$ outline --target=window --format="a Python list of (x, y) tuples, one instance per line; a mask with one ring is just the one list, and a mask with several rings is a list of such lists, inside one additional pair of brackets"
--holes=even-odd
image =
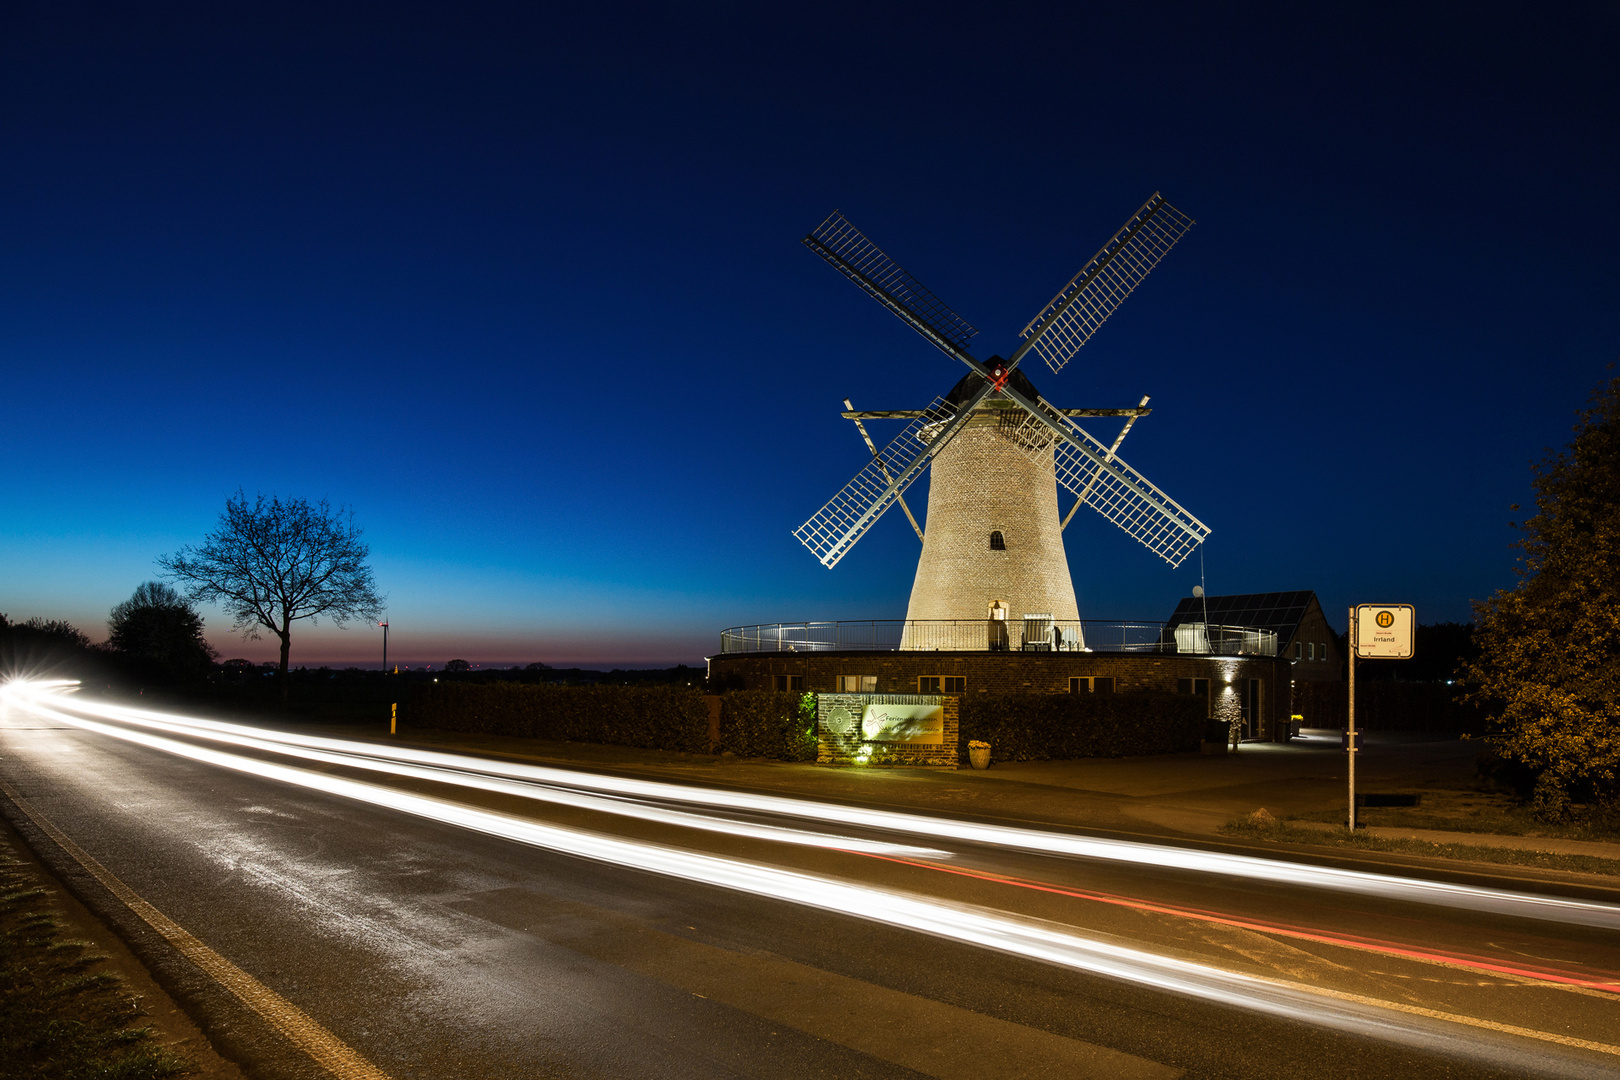
[(1200, 679), (1196, 678), (1190, 679), (1178, 679), (1177, 693), (1190, 694), (1208, 697), (1209, 682), (1207, 678)]
[(804, 675), (775, 675), (774, 679), (775, 689), (780, 692), (802, 692), (804, 688)]
[(1318, 647), (1318, 657), (1324, 661), (1328, 659), (1328, 647), (1326, 642), (1321, 642)]
[(845, 693), (872, 693), (876, 691), (877, 676), (873, 675), (839, 675), (837, 682), (838, 691)]
[(941, 691), (941, 678), (938, 676), (918, 676), (918, 694), (939, 694)]
[(962, 694), (965, 690), (965, 676), (947, 676), (943, 678), (943, 692), (947, 694)]
[(1303, 643), (1296, 641), (1294, 644), (1294, 658), (1296, 661), (1303, 658)]
[(1113, 693), (1115, 681), (1113, 677), (1096, 677), (1092, 679), (1094, 693)]
[(1069, 682), (1069, 693), (1076, 693), (1089, 692), (1090, 688), (1090, 682), (1089, 678), (1083, 677), (1070, 677)]
[(989, 544), (990, 550), (1003, 551), (1006, 547), (1003, 535), (1000, 531), (991, 531), (989, 539)]
[(1316, 660), (1316, 646), (1314, 642), (1309, 644), (1309, 660)]

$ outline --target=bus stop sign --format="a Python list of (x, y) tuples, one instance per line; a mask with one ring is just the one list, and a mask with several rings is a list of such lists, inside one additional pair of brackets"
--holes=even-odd
[(1405, 604), (1363, 604), (1356, 607), (1354, 651), (1357, 658), (1368, 659), (1407, 659), (1413, 657), (1415, 620), (1413, 606)]

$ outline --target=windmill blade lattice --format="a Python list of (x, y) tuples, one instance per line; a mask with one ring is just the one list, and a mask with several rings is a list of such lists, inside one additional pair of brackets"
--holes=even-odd
[(1195, 222), (1174, 208), (1157, 192), (1062, 289), (1021, 332), (1026, 341), (1017, 356), (1033, 348), (1055, 373), (1061, 369)]
[(923, 461), (941, 448), (955, 432), (954, 420), (965, 420), (982, 394), (960, 413), (942, 398), (937, 398), (821, 509), (793, 533), (828, 569), (832, 568), (862, 536), (921, 474)]
[(1210, 529), (1163, 492), (1079, 426), (1065, 418), (1065, 423), (1083, 446), (1058, 439), (1052, 451), (1037, 443), (1029, 448), (1045, 461), (1048, 452), (1057, 481), (1155, 554), (1175, 568), (1210, 534)]
[(896, 263), (835, 210), (824, 222), (805, 238), (804, 243), (885, 306), (933, 340), (935, 336), (958, 349), (963, 348), (978, 331)]

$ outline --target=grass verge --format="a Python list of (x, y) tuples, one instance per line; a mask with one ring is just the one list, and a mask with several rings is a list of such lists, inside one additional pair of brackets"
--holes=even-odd
[(156, 1080), (194, 1071), (189, 1061), (155, 1042), (152, 1028), (132, 1025), (144, 1014), (116, 975), (94, 970), (106, 958), (92, 954), (87, 943), (62, 939), (63, 926), (53, 911), (49, 894), (28, 866), (17, 861), (0, 839), (0, 1078), (41, 1080)]
[[(1549, 822), (1536, 818), (1529, 807), (1507, 793), (1476, 786), (1449, 787), (1403, 787), (1402, 792), (1422, 794), (1422, 805), (1408, 808), (1361, 808), (1357, 819), (1366, 825), (1486, 834), (1612, 842), (1620, 841), (1620, 812), (1591, 807), (1576, 807), (1567, 821)], [(1345, 809), (1341, 806), (1328, 810), (1300, 813), (1294, 818), (1343, 825)]]
[(1306, 829), (1279, 822), (1272, 824), (1256, 824), (1244, 817), (1223, 824), (1219, 830), (1225, 835), (1256, 841), (1345, 848), (1367, 851), (1396, 853), (1613, 876), (1620, 876), (1620, 860), (1589, 856), (1451, 843), (1438, 843), (1408, 838), (1378, 837), (1362, 831)]

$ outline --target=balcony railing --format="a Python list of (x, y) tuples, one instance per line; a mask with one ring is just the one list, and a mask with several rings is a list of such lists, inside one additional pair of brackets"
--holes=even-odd
[(1013, 620), (882, 620), (779, 623), (734, 627), (721, 633), (721, 653), (872, 651), (1032, 651), (1239, 655), (1276, 656), (1276, 632), (1253, 628), (1187, 624), (1172, 629), (1166, 623), (1101, 620), (1062, 620), (1036, 615)]

